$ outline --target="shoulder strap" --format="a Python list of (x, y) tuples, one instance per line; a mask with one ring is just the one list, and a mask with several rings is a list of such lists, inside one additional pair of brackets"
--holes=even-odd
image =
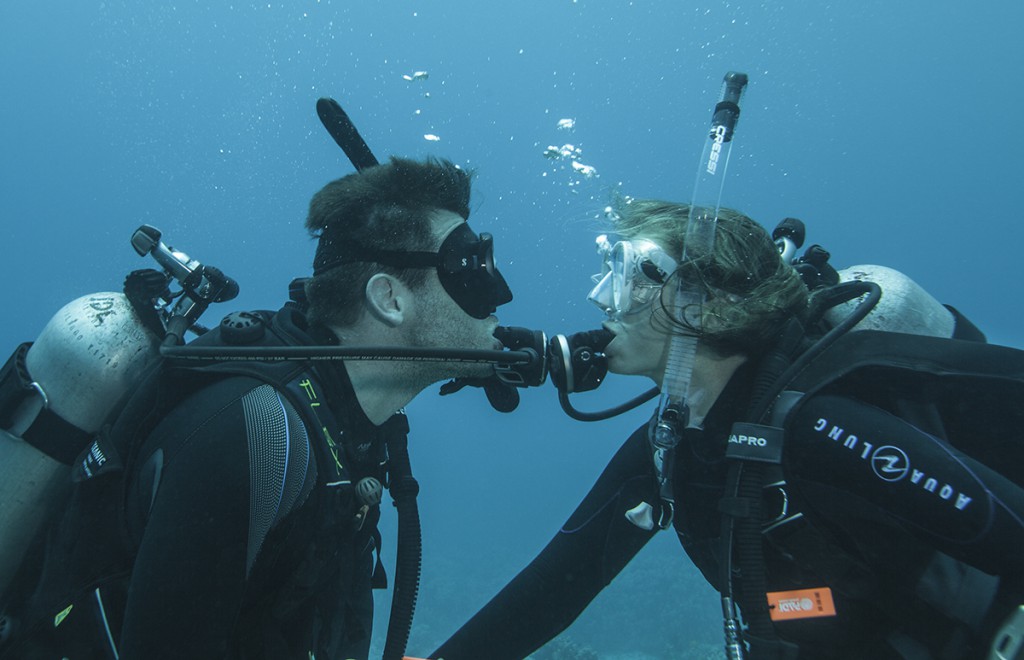
[(871, 330), (861, 330), (848, 333), (813, 361), (793, 379), (789, 388), (809, 394), (856, 371), (868, 368), (879, 368), (894, 371), (905, 371), (943, 377), (974, 377), (1024, 383), (1024, 351), (1008, 347), (978, 342)]

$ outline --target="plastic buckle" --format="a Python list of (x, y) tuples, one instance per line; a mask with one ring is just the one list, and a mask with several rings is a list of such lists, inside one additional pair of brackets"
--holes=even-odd
[(761, 489), (765, 499), (772, 495), (777, 496), (778, 500), (773, 500), (773, 504), (777, 504), (778, 514), (772, 518), (768, 518), (770, 514), (765, 514), (766, 526), (771, 526), (782, 521), (790, 516), (789, 509), (790, 504), (788, 494), (785, 488), (786, 484), (784, 481), (771, 484), (767, 484)]
[(1024, 605), (1021, 605), (1006, 619), (995, 636), (989, 657), (990, 660), (1020, 660), (1024, 655)]
[(662, 500), (662, 506), (660, 507), (657, 525), (661, 530), (666, 530), (671, 527), (674, 517), (674, 503), (666, 500)]
[(36, 381), (32, 381), (28, 387), (37, 392), (42, 401), (42, 409), (44, 410), (49, 409), (49, 399), (46, 393), (40, 384)]
[(44, 410), (49, 408), (50, 401), (43, 387), (31, 377), (27, 367), (27, 355), (33, 343), (27, 342), (18, 346), (0, 370), (0, 426), (15, 436), (22, 436)]

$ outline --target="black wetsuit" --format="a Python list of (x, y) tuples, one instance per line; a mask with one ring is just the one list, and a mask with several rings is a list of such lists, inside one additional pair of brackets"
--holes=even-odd
[[(770, 592), (830, 586), (837, 615), (776, 623), (779, 637), (800, 645), (800, 658), (978, 657), (985, 650), (994, 628), (1023, 600), (1024, 493), (1019, 486), (893, 413), (900, 406), (870, 389), (856, 387), (809, 399), (787, 425), (783, 487), (765, 488), (766, 519), (804, 514), (762, 536)], [(574, 513), (540, 555), (431, 657), (449, 660), (523, 658), (564, 630), (654, 535), (630, 523), (623, 514), (643, 501), (658, 502), (645, 425), (625, 442)], [(751, 368), (744, 368), (733, 378), (700, 429), (687, 429), (678, 448), (674, 473), (675, 530), (682, 545), (711, 584), (718, 589), (721, 525), (720, 507), (727, 469), (723, 456), (731, 424), (742, 415)], [(1020, 475), (1020, 464), (1006, 466), (1009, 474)], [(651, 603), (663, 611), (672, 603)]]
[[(42, 577), (23, 611), (47, 613), (50, 624), (28, 632), (5, 657), (113, 658), (114, 646), (122, 659), (183, 658), (366, 658), (369, 650), (377, 509), (371, 509), (360, 527), (350, 480), (382, 469), (384, 433), (363, 414), (340, 362), (311, 380), (296, 379), (296, 386), (332, 410), (332, 427), (324, 432), (281, 390), (258, 378), (236, 375), (217, 377), (173, 407), (136, 450), (123, 479), (116, 479), (109, 488), (124, 488), (124, 542), (112, 537), (119, 533), (109, 493), (77, 493), (68, 510), (76, 519), (59, 526), (46, 547)], [(300, 314), (288, 309), (276, 314), (273, 332), (287, 345), (315, 343), (299, 328)], [(82, 562), (109, 562), (109, 568), (82, 573)], [(82, 518), (92, 518), (98, 531), (82, 526)], [(108, 488), (100, 478), (94, 488)], [(80, 546), (73, 537), (90, 539)]]

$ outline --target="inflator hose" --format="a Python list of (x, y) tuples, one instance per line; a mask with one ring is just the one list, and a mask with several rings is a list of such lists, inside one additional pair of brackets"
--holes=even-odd
[(408, 457), (406, 436), (403, 432), (388, 439), (390, 483), (389, 488), (397, 511), (398, 523), (398, 547), (396, 559), (395, 583), (388, 630), (382, 660), (399, 660), (403, 658), (410, 634), (418, 594), (422, 553), (421, 530), (416, 499), (419, 487), (412, 475), (410, 462)]
[[(762, 487), (766, 480), (766, 464), (752, 461), (735, 461), (729, 472), (726, 492), (744, 504), (744, 510), (733, 515), (723, 515), (723, 538), (725, 545), (722, 566), (723, 591), (726, 597), (740, 606), (747, 629), (742, 635), (750, 646), (750, 655), (754, 658), (783, 658), (789, 645), (778, 640), (764, 595), (767, 591), (767, 573), (763, 558), (762, 523)], [(785, 328), (778, 343), (763, 359), (754, 380), (748, 419), (755, 423), (760, 423), (774, 396), (774, 387), (779, 379), (790, 367), (804, 335), (802, 324), (794, 318)], [(732, 548), (735, 548), (735, 559), (742, 572), (742, 590), (738, 595), (732, 592)]]
[[(763, 552), (761, 503), (767, 465), (756, 461), (736, 461), (730, 468), (725, 495), (743, 506), (732, 515), (724, 515), (722, 521), (723, 558), (721, 575), (725, 598), (732, 600), (732, 552), (735, 547), (736, 559), (743, 576), (743, 590), (734, 601), (740, 605), (747, 628), (743, 635), (750, 646), (750, 657), (760, 660), (796, 657), (796, 646), (779, 639), (772, 624), (765, 595), (767, 574)], [(833, 344), (872, 311), (881, 297), (881, 290), (876, 283), (856, 281), (835, 285), (826, 294), (828, 307), (862, 296), (862, 301), (849, 315), (795, 359), (803, 334), (801, 324), (794, 320), (785, 329), (777, 345), (763, 360), (760, 371), (755, 378), (748, 418), (755, 423), (763, 423), (778, 395), (810, 362)]]

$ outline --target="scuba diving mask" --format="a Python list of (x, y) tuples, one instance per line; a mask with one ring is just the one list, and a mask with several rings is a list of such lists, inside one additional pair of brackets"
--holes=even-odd
[(597, 248), (603, 259), (602, 272), (591, 277), (596, 284), (587, 297), (614, 320), (647, 309), (653, 302), (670, 276), (678, 267), (678, 263), (652, 241), (641, 239), (611, 243), (605, 234), (597, 237)]
[[(400, 268), (436, 268), (440, 283), (453, 301), (471, 317), (483, 320), (495, 312), (497, 307), (511, 301), (513, 296), (506, 282), (495, 265), (493, 253), (493, 238), (490, 233), (475, 234), (466, 223), (460, 223), (443, 241), (438, 252), (387, 250), (368, 248), (352, 242), (336, 245), (331, 239), (322, 237), (314, 261), (314, 277), (342, 264), (369, 262)], [(335, 254), (342, 251), (346, 254)]]

